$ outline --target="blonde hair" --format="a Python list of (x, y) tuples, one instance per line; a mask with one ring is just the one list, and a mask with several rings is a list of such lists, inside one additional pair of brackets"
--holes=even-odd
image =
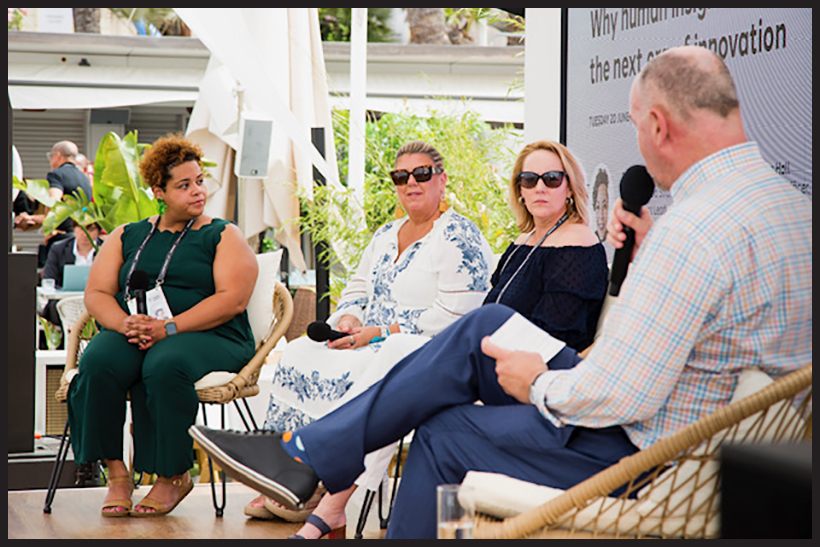
[(412, 141), (402, 146), (396, 156), (396, 161), (404, 155), (411, 155), (418, 154), (427, 155), (433, 163), (433, 166), (444, 170), (444, 161), (440, 152), (434, 146), (422, 141)]
[(572, 198), (572, 202), (567, 204), (568, 222), (578, 224), (589, 225), (589, 218), (588, 205), (589, 199), (582, 168), (573, 154), (562, 144), (550, 141), (540, 141), (526, 146), (520, 153), (514, 165), (512, 177), (510, 181), (510, 206), (516, 218), (519, 230), (523, 233), (531, 232), (536, 227), (533, 217), (527, 208), (521, 201), (521, 191), (517, 178), (523, 170), (523, 165), (529, 155), (540, 150), (551, 152), (558, 156), (567, 175), (567, 180)]

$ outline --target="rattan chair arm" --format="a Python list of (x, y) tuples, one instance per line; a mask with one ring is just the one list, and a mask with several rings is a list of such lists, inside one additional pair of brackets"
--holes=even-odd
[(69, 371), (78, 367), (78, 360), (80, 345), (83, 331), (87, 323), (93, 320), (87, 310), (79, 317), (71, 329), (66, 344), (66, 361), (63, 376)]
[(258, 379), (259, 373), (268, 356), (273, 350), (287, 330), (293, 318), (293, 302), (290, 293), (282, 283), (276, 281), (273, 296), (273, 302), (274, 316), (272, 320), (272, 327), (269, 335), (261, 344), (253, 357), (240, 371), (230, 383), (234, 385), (237, 394), (247, 386), (255, 384)]
[(67, 394), (69, 385), (68, 374), (72, 371), (78, 369), (79, 358), (81, 351), (80, 345), (83, 339), (82, 335), (87, 324), (94, 320), (86, 310), (77, 320), (69, 331), (69, 335), (66, 341), (66, 360), (60, 381), (60, 385), (54, 395), (55, 399), (59, 402), (64, 402), (67, 398)]
[(671, 435), (650, 447), (624, 459), (590, 478), (569, 489), (561, 495), (538, 507), (520, 515), (498, 522), (489, 522), (481, 519), (477, 522), (476, 537), (486, 539), (502, 539), (526, 537), (555, 522), (569, 511), (586, 507), (591, 500), (607, 496), (620, 487), (658, 466), (666, 464), (688, 448), (696, 447), (715, 434), (771, 406), (776, 402), (795, 396), (812, 385), (812, 365), (783, 377), (758, 393), (727, 406)]

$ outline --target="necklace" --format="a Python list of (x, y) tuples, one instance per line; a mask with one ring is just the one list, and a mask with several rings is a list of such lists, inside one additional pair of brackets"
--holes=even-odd
[[(551, 235), (568, 220), (568, 215), (565, 214), (545, 235), (536, 246), (532, 247), (532, 248), (516, 271), (505, 284), (495, 301), (495, 303), (499, 303), (511, 283), (520, 272), (532, 256), (536, 249), (540, 248), (549, 236)], [(511, 260), (512, 258), (523, 245), (522, 245), (515, 248), (510, 254), (501, 269), (499, 274), (502, 274)], [(528, 236), (527, 241), (535, 234), (535, 230)]]

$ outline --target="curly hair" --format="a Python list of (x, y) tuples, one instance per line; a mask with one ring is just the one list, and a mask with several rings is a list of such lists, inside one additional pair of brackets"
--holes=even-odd
[(194, 160), (202, 166), (204, 155), (200, 146), (193, 143), (180, 134), (171, 134), (156, 141), (146, 152), (140, 164), (140, 172), (149, 187), (158, 187), (164, 190), (171, 177), (171, 172), (175, 167)]

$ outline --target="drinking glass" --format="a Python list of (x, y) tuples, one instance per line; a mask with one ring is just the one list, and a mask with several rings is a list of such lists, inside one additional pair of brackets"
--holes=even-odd
[[(441, 485), (437, 487), (437, 511), (438, 539), (473, 539), (474, 521), (474, 508), (465, 488), (460, 485)], [(460, 491), (462, 495), (460, 500)]]

